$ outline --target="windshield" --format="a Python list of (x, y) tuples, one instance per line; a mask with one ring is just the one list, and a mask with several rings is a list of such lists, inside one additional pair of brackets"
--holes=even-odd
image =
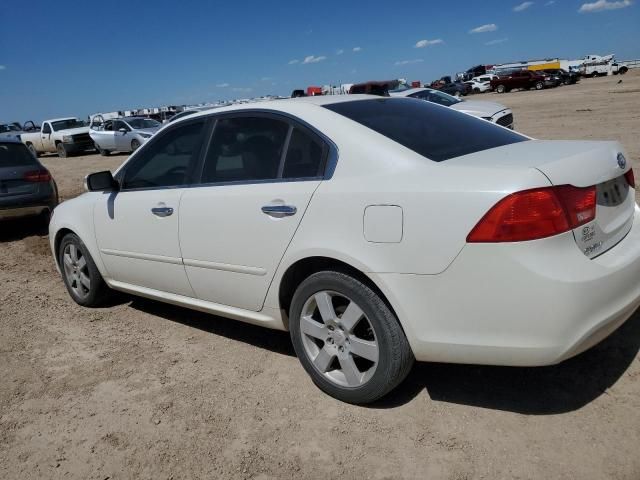
[(427, 102), (398, 98), (381, 98), (373, 100), (359, 100), (326, 105), (325, 107), (366, 127), (433, 161), (439, 162), (456, 157), (528, 140), (524, 136), (497, 126), (487, 121)]
[(132, 119), (126, 119), (126, 123), (133, 129), (141, 129), (158, 128), (162, 124), (155, 120), (146, 118), (134, 118)]
[(449, 106), (454, 105), (462, 101), (453, 96), (436, 90), (423, 90), (410, 95), (410, 97), (428, 101), (434, 103), (445, 106)]
[(51, 123), (53, 130), (56, 131), (71, 129), (77, 128), (85, 126), (84, 122), (76, 119), (67, 119), (63, 120), (57, 121)]
[(4, 133), (14, 131), (20, 131), (18, 127), (14, 125), (10, 124), (0, 124), (0, 133)]

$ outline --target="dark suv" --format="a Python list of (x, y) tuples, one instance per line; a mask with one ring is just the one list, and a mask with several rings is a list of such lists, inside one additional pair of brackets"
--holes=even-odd
[(58, 194), (56, 185), (48, 170), (31, 154), (27, 147), (17, 140), (6, 138), (0, 138), (0, 220), (4, 220), (29, 216), (40, 216), (46, 223), (50, 213), (58, 203)]
[(577, 83), (580, 79), (580, 75), (574, 72), (568, 72), (563, 69), (546, 69), (541, 71), (542, 73), (554, 76), (559, 78), (562, 84), (566, 85), (573, 84)]
[(492, 90), (501, 93), (509, 92), (514, 89), (531, 89), (542, 90), (545, 86), (545, 78), (537, 73), (529, 70), (521, 70), (498, 76), (498, 78), (494, 78), (490, 83)]

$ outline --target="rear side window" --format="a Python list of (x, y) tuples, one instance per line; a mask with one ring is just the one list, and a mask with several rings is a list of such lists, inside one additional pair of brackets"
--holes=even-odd
[(4, 143), (0, 143), (0, 168), (7, 167), (12, 167), (36, 165), (37, 161), (23, 144)]
[(428, 102), (412, 99), (381, 99), (363, 100), (330, 104), (325, 107), (373, 130), (431, 160), (438, 162), (481, 151), (527, 140), (524, 136), (496, 126), (489, 122)]
[(202, 134), (205, 120), (191, 123), (169, 130), (158, 137), (138, 154), (126, 168), (123, 181), (123, 189), (170, 187), (185, 185), (188, 181), (188, 176), (190, 169), (198, 159), (202, 143)]
[(216, 124), (205, 162), (202, 177), (202, 183), (263, 180), (275, 179), (279, 177), (279, 169), (289, 128), (289, 123), (266, 117), (233, 117), (219, 119)]
[(288, 179), (295, 178), (316, 177), (322, 175), (324, 168), (324, 159), (325, 157), (324, 144), (309, 134), (298, 128), (294, 128), (291, 135), (287, 153), (285, 160), (282, 177)]

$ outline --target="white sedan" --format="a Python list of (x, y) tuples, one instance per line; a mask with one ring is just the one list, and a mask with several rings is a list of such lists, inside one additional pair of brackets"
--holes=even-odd
[(482, 81), (481, 81), (477, 79), (472, 79), (464, 83), (466, 83), (471, 86), (473, 92), (476, 93), (483, 93), (489, 91), (491, 91), (490, 80)]
[(448, 108), (420, 100), (353, 95), (303, 98), (233, 106), (194, 114), (167, 125), (132, 155), (115, 173), (99, 172), (86, 177), (87, 192), (56, 207), (50, 226), (51, 249), (71, 298), (86, 307), (99, 306), (113, 289), (275, 329), (289, 330), (296, 353), (312, 380), (327, 393), (346, 402), (368, 403), (384, 395), (404, 380), (414, 360), (524, 366), (558, 363), (600, 342), (631, 316), (640, 303), (640, 210), (635, 202), (633, 173), (618, 142), (538, 141)]
[(411, 88), (407, 89), (394, 91), (389, 92), (391, 97), (403, 97), (414, 98), (427, 101), (451, 108), (455, 110), (475, 116), (508, 128), (514, 129), (514, 117), (511, 109), (499, 103), (486, 101), (481, 101), (461, 99), (437, 90), (428, 88)]

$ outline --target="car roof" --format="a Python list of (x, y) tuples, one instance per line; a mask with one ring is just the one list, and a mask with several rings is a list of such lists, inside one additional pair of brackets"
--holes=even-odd
[(234, 104), (214, 109), (208, 109), (185, 116), (176, 120), (176, 124), (186, 120), (192, 120), (199, 117), (210, 115), (215, 112), (216, 114), (221, 113), (248, 110), (265, 110), (288, 111), (289, 107), (293, 107), (303, 105), (312, 107), (329, 105), (333, 104), (365, 100), (374, 100), (384, 98), (376, 95), (358, 94), (345, 94), (343, 95), (332, 95), (301, 97), (297, 98), (279, 99), (267, 101), (255, 101), (238, 104)]
[(62, 118), (58, 118), (45, 120), (44, 122), (53, 122), (69, 120), (78, 120), (78, 118), (76, 117), (64, 117)]

